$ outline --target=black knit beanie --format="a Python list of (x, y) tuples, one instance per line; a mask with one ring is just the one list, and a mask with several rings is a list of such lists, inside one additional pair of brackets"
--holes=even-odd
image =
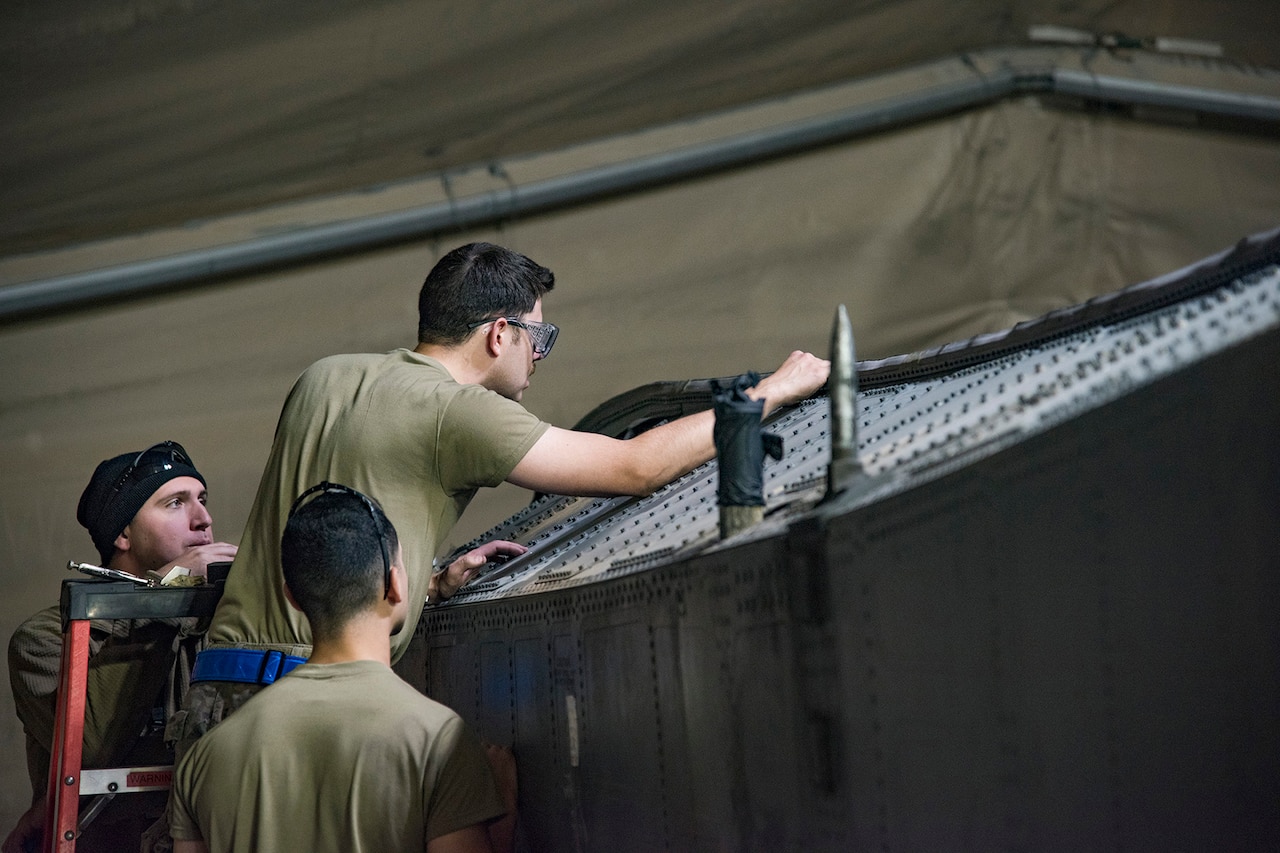
[(101, 565), (107, 566), (115, 552), (115, 540), (151, 496), (165, 483), (177, 477), (192, 477), (207, 485), (202, 475), (196, 470), (182, 447), (174, 442), (165, 442), (143, 451), (123, 454), (103, 461), (99, 464), (80, 498), (77, 511), (77, 521), (88, 530), (101, 558)]

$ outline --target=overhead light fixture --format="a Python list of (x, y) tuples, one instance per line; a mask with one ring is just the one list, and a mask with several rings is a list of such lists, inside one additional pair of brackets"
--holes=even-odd
[(1118, 33), (1098, 34), (1079, 29), (1054, 25), (1031, 25), (1028, 30), (1028, 40), (1034, 43), (1119, 48), (1146, 49), (1164, 53), (1190, 55), (1211, 58), (1220, 58), (1224, 56), (1224, 49), (1220, 43), (1201, 40), (1169, 37), (1137, 38)]

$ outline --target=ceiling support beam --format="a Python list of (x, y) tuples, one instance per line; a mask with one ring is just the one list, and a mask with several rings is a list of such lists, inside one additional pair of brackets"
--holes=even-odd
[(1280, 132), (1280, 98), (1101, 75), (1043, 64), (1043, 54), (1033, 54), (1037, 61), (1019, 62), (1020, 50), (1002, 52), (993, 70), (982, 70), (965, 56), (961, 58), (973, 74), (824, 115), (552, 178), (405, 210), (303, 228), (216, 247), (0, 287), (0, 323), (230, 278), (313, 262), (331, 256), (359, 252), (555, 210), (788, 155), (990, 104), (1005, 98), (1024, 95), (1059, 94), (1113, 105), (1169, 109), (1274, 124)]

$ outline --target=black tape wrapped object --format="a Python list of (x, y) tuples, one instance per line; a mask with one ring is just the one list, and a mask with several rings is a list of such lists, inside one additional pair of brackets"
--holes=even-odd
[(759, 374), (749, 372), (733, 379), (726, 385), (718, 381), (712, 381), (715, 418), (713, 437), (719, 462), (718, 500), (721, 506), (763, 506), (763, 466), (765, 453), (776, 460), (782, 458), (783, 444), (780, 436), (763, 432), (761, 422), (765, 403), (747, 398), (745, 391), (759, 383)]

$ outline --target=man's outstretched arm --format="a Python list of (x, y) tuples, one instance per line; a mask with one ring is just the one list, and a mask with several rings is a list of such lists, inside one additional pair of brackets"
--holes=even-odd
[[(507, 478), (510, 483), (539, 492), (569, 495), (647, 495), (712, 458), (715, 452), (713, 438), (714, 412), (704, 411), (661, 425), (625, 441), (600, 435), (551, 427), (526, 454)], [(796, 351), (773, 373), (746, 392), (750, 398), (764, 401), (765, 416), (780, 406), (798, 402), (819, 390), (827, 381), (831, 363), (806, 352)]]

